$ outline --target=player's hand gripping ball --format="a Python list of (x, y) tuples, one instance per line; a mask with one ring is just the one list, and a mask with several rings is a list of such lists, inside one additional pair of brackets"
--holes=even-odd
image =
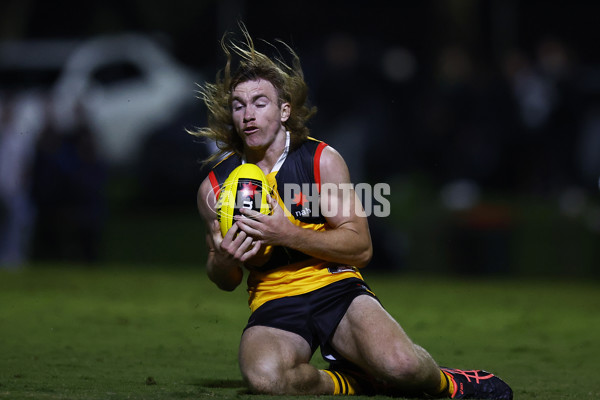
[(224, 236), (231, 227), (234, 221), (234, 216), (241, 215), (240, 210), (243, 208), (254, 210), (264, 215), (270, 214), (270, 207), (267, 200), (267, 196), (271, 191), (265, 175), (259, 167), (254, 164), (246, 163), (239, 166), (233, 170), (225, 181), (220, 190), (216, 206), (217, 218), (220, 224), (222, 236)]

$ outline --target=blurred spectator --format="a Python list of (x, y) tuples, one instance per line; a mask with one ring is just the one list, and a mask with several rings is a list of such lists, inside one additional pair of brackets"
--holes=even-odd
[(106, 215), (105, 196), (104, 192), (107, 176), (106, 165), (98, 155), (95, 138), (88, 126), (84, 110), (80, 103), (77, 109), (75, 126), (67, 132), (57, 130), (51, 111), (47, 113), (49, 117), (39, 140), (35, 161), (33, 179), (33, 196), (37, 210), (37, 217), (34, 247), (34, 257), (39, 260), (61, 260), (90, 263), (98, 261), (101, 236)]
[(537, 43), (534, 54), (530, 57), (520, 50), (513, 50), (506, 55), (504, 69), (511, 86), (514, 98), (519, 110), (520, 127), (519, 145), (514, 148), (515, 159), (522, 172), (520, 186), (522, 190), (547, 195), (554, 195), (578, 181), (575, 162), (577, 137), (580, 131), (581, 118), (585, 109), (581, 95), (575, 82), (577, 66), (571, 50), (563, 41), (553, 38), (547, 38)]
[(0, 267), (9, 268), (16, 268), (26, 261), (33, 218), (33, 209), (29, 195), (30, 175), (30, 165), (38, 129), (37, 110), (37, 99), (35, 95), (28, 93), (23, 95), (10, 94), (2, 98), (2, 102), (0, 122), (0, 201), (2, 212), (0, 222)]
[(423, 131), (416, 138), (416, 149), (418, 153), (419, 167), (441, 184), (467, 179), (484, 188), (505, 188), (510, 185), (508, 174), (511, 160), (508, 151), (513, 135), (514, 120), (510, 94), (496, 78), (494, 71), (483, 65), (462, 45), (452, 45), (443, 48), (439, 55), (432, 80), (429, 87), (424, 87), (417, 128)]

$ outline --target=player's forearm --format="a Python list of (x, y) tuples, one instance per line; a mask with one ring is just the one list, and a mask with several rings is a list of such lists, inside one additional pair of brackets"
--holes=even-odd
[(233, 291), (241, 282), (243, 278), (243, 271), (240, 265), (225, 264), (217, 259), (212, 251), (209, 254), (207, 262), (207, 274), (210, 280), (216, 284), (221, 289), (227, 291)]
[(305, 229), (298, 227), (281, 237), (282, 242), (281, 245), (300, 251), (313, 257), (328, 261), (355, 266), (359, 268), (365, 267), (369, 262), (372, 256), (372, 246), (369, 234), (361, 234), (356, 230), (351, 227), (342, 227), (335, 229), (320, 231), (315, 231), (311, 229)]

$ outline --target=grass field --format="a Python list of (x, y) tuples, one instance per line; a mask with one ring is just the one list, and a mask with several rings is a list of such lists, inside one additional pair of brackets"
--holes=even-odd
[[(16, 272), (0, 271), (0, 399), (189, 399), (205, 398), (228, 399), (263, 399), (245, 392), (236, 363), (237, 343), (248, 314), (245, 291), (240, 288), (232, 293), (221, 292), (208, 281), (202, 269), (155, 267), (147, 269), (115, 266), (103, 268), (36, 266)], [(600, 356), (600, 286), (597, 282), (567, 281), (434, 279), (367, 272), (366, 277), (387, 308), (402, 324), (412, 338), (430, 351), (440, 364), (461, 368), (485, 368), (497, 373), (513, 386), (516, 399), (600, 399), (597, 361)], [(317, 358), (314, 364), (324, 366)]]

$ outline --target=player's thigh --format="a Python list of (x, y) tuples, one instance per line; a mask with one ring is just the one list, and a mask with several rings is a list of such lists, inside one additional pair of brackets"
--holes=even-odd
[(399, 324), (381, 305), (377, 300), (372, 297), (364, 295), (355, 298), (348, 309), (337, 328), (332, 339), (332, 345), (343, 357), (367, 370), (378, 372), (405, 358), (409, 360), (415, 357), (415, 346)]
[(254, 326), (249, 328), (243, 333), (240, 344), (239, 355), (240, 368), (244, 376), (248, 377), (253, 373), (274, 375), (290, 369), (301, 363), (308, 363), (312, 355), (310, 346), (304, 338), (297, 334), (283, 330), (275, 328), (263, 326)]

